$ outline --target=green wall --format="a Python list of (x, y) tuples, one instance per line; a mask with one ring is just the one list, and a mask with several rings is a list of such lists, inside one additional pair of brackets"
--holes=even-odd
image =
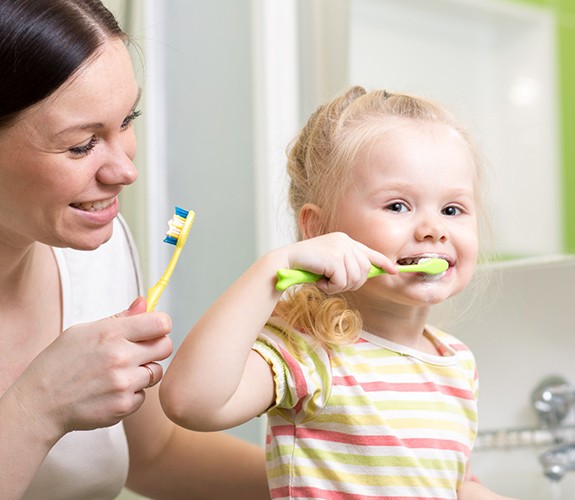
[(563, 175), (563, 198), (564, 252), (575, 253), (575, 0), (513, 0), (516, 2), (544, 8), (554, 13), (558, 22), (557, 29), (558, 55), (558, 71), (560, 127), (560, 150)]

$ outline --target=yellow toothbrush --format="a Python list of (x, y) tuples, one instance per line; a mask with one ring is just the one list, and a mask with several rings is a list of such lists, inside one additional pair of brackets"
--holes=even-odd
[(195, 213), (176, 206), (176, 213), (168, 223), (169, 227), (164, 240), (162, 241), (176, 246), (169, 263), (165, 271), (157, 283), (148, 290), (147, 303), (147, 311), (149, 312), (154, 310), (158, 302), (161, 295), (166, 287), (175, 268), (183, 247), (186, 241), (195, 218)]

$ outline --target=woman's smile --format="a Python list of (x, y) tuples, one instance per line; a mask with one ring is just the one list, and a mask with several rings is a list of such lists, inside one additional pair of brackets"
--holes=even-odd
[(75, 203), (71, 203), (71, 207), (84, 211), (91, 211), (89, 212), (99, 211), (103, 210), (109, 207), (116, 201), (116, 197), (98, 201)]

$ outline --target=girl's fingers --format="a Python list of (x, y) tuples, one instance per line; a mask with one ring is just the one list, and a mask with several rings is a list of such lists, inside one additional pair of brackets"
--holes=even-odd
[(300, 242), (290, 247), (289, 262), (291, 268), (302, 269), (327, 277), (317, 282), (317, 286), (329, 294), (359, 289), (368, 278), (372, 264), (383, 269), (386, 273), (393, 275), (398, 273), (396, 264), (384, 255), (351, 238), (343, 233), (332, 233)]

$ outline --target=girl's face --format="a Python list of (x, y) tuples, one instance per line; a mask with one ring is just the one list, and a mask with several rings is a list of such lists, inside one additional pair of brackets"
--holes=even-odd
[(25, 111), (16, 123), (4, 130), (0, 130), (0, 241), (7, 246), (25, 246), (37, 240), (55, 246), (82, 249), (94, 249), (109, 239), (112, 233), (112, 222), (118, 213), (118, 196), (124, 186), (136, 181), (137, 173), (132, 162), (136, 147), (132, 121), (137, 115), (136, 107), (139, 97), (139, 89), (135, 79), (129, 54), (122, 41), (114, 40), (105, 43), (97, 57), (93, 58), (68, 81), (49, 97)]
[(461, 136), (451, 127), (414, 120), (396, 118), (393, 127), (386, 131), (373, 145), (362, 150), (353, 166), (352, 181), (337, 208), (338, 218), (333, 229), (341, 231), (401, 264), (411, 264), (428, 257), (439, 257), (448, 261), (449, 269), (441, 275), (429, 276), (419, 273), (404, 273), (370, 279), (357, 293), (361, 304), (371, 301), (412, 305), (429, 305), (440, 302), (462, 290), (469, 282), (473, 274), (478, 254), (478, 229), (475, 196), (476, 168), (468, 147)]

